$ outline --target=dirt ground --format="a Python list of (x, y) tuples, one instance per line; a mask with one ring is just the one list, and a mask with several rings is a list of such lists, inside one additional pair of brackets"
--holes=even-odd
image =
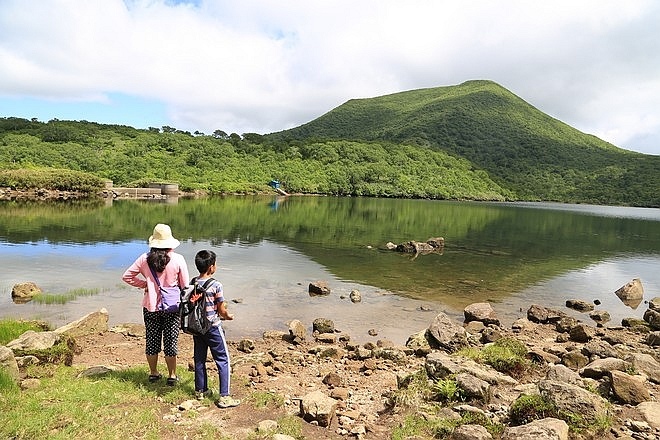
[[(297, 345), (277, 337), (265, 339), (252, 340), (253, 350), (239, 350), (240, 341), (229, 341), (232, 369), (232, 395), (243, 401), (237, 408), (219, 409), (211, 404), (199, 409), (199, 415), (196, 420), (204, 419), (220, 427), (224, 436), (237, 439), (244, 439), (254, 432), (262, 420), (276, 420), (286, 415), (300, 415), (300, 398), (311, 391), (320, 390), (329, 395), (336, 393), (341, 397), (337, 416), (329, 427), (321, 427), (301, 420), (304, 437), (310, 439), (337, 439), (356, 438), (363, 427), (367, 434), (358, 438), (376, 439), (391, 439), (391, 430), (398, 423), (397, 417), (386, 410), (384, 394), (396, 389), (396, 369), (412, 370), (420, 365), (394, 365), (390, 362), (379, 360), (365, 367), (365, 361), (342, 360), (323, 358), (309, 352), (320, 345), (313, 341)], [(144, 336), (133, 336), (109, 331), (75, 339), (81, 351), (73, 359), (74, 366), (83, 367), (102, 365), (124, 368), (146, 365), (144, 354)], [(192, 336), (181, 334), (179, 340), (178, 368), (192, 371), (193, 359)], [(258, 391), (275, 393), (285, 399), (283, 407), (256, 408), (250, 398)], [(209, 388), (217, 390), (217, 371), (209, 354), (207, 365), (209, 377)], [(163, 415), (172, 414), (172, 405), (163, 403)], [(190, 389), (192, 399), (193, 385), (192, 381), (178, 384)], [(179, 438), (186, 430), (181, 426), (172, 438)], [(324, 382), (329, 373), (334, 373), (334, 381), (328, 384)], [(159, 363), (160, 372), (166, 370), (161, 356)], [(343, 424), (339, 427), (339, 419), (342, 415)]]

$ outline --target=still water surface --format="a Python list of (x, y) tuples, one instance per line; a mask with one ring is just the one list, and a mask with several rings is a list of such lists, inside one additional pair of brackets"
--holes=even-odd
[[(643, 303), (635, 308), (624, 305), (613, 292), (633, 278), (642, 279), (646, 301), (660, 295), (660, 209), (531, 203), (487, 203), (320, 197), (297, 197), (281, 198), (257, 196), (201, 199), (180, 199), (176, 204), (131, 201), (58, 203), (28, 202), (0, 202), (0, 317), (40, 318), (58, 326), (104, 306), (110, 313), (110, 325), (126, 322), (141, 322), (140, 291), (120, 282), (121, 273), (147, 248), (146, 241), (156, 223), (168, 223), (183, 244), (176, 250), (186, 256), (192, 276), (195, 272), (193, 257), (200, 248), (214, 249), (221, 259), (216, 277), (223, 282), (235, 321), (225, 323), (230, 339), (258, 336), (267, 329), (285, 330), (287, 321), (298, 318), (309, 325), (317, 317), (329, 318), (359, 341), (369, 340), (368, 329), (378, 330), (378, 338), (388, 338), (402, 344), (410, 334), (425, 328), (439, 310), (461, 320), (463, 307), (473, 302), (490, 301), (505, 324), (525, 315), (528, 306), (535, 303), (561, 309), (591, 324), (589, 316), (564, 309), (566, 299), (601, 300), (600, 308), (612, 314), (611, 325), (618, 325), (625, 316), (641, 317), (647, 306)], [(60, 294), (80, 287), (101, 290), (98, 295), (80, 298), (62, 305), (14, 304), (10, 297), (13, 284), (33, 280), (46, 292)], [(386, 250), (386, 242), (422, 241), (439, 236), (446, 238), (443, 252), (415, 257)], [(333, 292), (328, 297), (311, 297), (306, 293), (309, 282), (325, 279)], [(352, 289), (360, 290), (364, 301), (355, 305), (347, 298)]]

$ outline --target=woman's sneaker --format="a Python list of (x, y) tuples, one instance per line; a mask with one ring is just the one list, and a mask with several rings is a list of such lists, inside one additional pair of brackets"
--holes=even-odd
[(220, 408), (224, 408), (235, 407), (239, 405), (240, 404), (240, 400), (236, 399), (234, 399), (230, 396), (221, 396), (215, 403), (216, 406)]

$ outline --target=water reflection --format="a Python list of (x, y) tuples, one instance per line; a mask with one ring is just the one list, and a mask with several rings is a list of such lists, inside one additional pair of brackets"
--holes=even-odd
[[(566, 299), (600, 300), (615, 324), (626, 316), (640, 316), (646, 307), (628, 307), (613, 292), (634, 278), (642, 279), (646, 300), (660, 295), (660, 211), (636, 208), (588, 207), (553, 209), (554, 205), (440, 202), (436, 201), (310, 197), (226, 197), (199, 200), (180, 199), (176, 205), (119, 200), (108, 206), (103, 202), (57, 203), (0, 203), (0, 263), (4, 269), (0, 289), (0, 316), (39, 317), (56, 323), (74, 319), (87, 312), (106, 306), (113, 322), (140, 322), (139, 293), (120, 282), (121, 274), (139, 252), (146, 250), (146, 239), (157, 222), (170, 223), (182, 240), (181, 250), (194, 273), (192, 257), (202, 247), (212, 247), (220, 256), (221, 278), (230, 298), (243, 298), (243, 303), (232, 305), (244, 317), (231, 324), (236, 333), (257, 335), (267, 328), (281, 328), (290, 318), (308, 321), (326, 316), (352, 332), (365, 334), (368, 328), (380, 329), (380, 337), (395, 336), (398, 341), (427, 325), (435, 311), (442, 310), (461, 319), (463, 307), (472, 302), (491, 301), (505, 323), (522, 316), (532, 302), (564, 309)], [(78, 288), (100, 288), (101, 294), (61, 305), (13, 304), (9, 296), (13, 284), (33, 280), (45, 291), (56, 293)], [(400, 243), (440, 236), (445, 237), (444, 251), (413, 257), (386, 249), (387, 242)], [(333, 292), (327, 297), (310, 298), (306, 290), (310, 281), (327, 280)], [(355, 305), (347, 299), (352, 289), (361, 290), (363, 302)]]

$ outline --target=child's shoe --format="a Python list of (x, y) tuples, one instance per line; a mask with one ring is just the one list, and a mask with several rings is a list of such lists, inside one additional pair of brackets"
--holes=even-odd
[(213, 392), (212, 390), (208, 390), (206, 391), (197, 391), (195, 392), (195, 396), (197, 400), (203, 400), (206, 398), (211, 398), (213, 394)]
[(215, 403), (215, 405), (219, 408), (224, 408), (235, 407), (239, 405), (240, 404), (240, 400), (236, 399), (234, 399), (230, 396), (226, 395), (228, 396), (221, 396)]

